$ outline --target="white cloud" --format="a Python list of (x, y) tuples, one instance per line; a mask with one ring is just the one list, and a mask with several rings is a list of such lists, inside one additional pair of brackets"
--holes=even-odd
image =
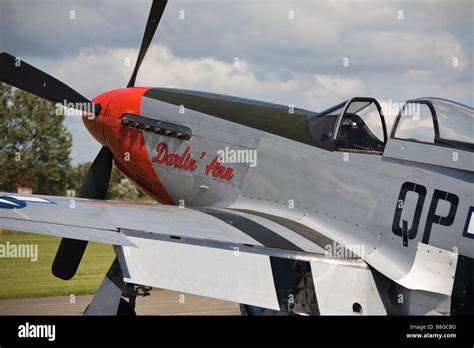
[(339, 75), (322, 75), (314, 74), (313, 78), (317, 84), (311, 86), (312, 88), (312, 94), (316, 96), (327, 96), (338, 97), (342, 99), (348, 98), (354, 96), (359, 96), (365, 94), (366, 90), (362, 81), (358, 79), (348, 77), (344, 77)]
[[(365, 94), (365, 88), (363, 82), (358, 79), (336, 75), (314, 74), (309, 76), (304, 74), (296, 73), (291, 74), (285, 78), (275, 75), (264, 78), (259, 78), (253, 66), (245, 61), (240, 61), (237, 67), (233, 61), (226, 62), (213, 58), (181, 58), (174, 55), (168, 48), (161, 45), (152, 45), (148, 51), (147, 58), (138, 74), (137, 85), (156, 87), (171, 87), (187, 89), (195, 89), (256, 99), (260, 99), (285, 104), (300, 105), (317, 110), (321, 108), (322, 102), (327, 105), (328, 101), (332, 103), (351, 96)], [(107, 90), (124, 87), (132, 71), (134, 58), (130, 67), (124, 66), (125, 58), (134, 57), (135, 51), (131, 49), (118, 48), (97, 51), (83, 50), (76, 56), (71, 58), (62, 58), (53, 74), (80, 91), (84, 91), (88, 97), (99, 94)]]

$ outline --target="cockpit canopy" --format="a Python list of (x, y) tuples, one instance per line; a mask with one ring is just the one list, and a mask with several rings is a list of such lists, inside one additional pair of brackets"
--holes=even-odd
[[(308, 122), (309, 130), (316, 146), (332, 151), (336, 150), (367, 153), (382, 154), (387, 140), (387, 133), (384, 115), (378, 102), (372, 98), (362, 98), (358, 97), (340, 103), (312, 117)], [(474, 152), (474, 108), (449, 100), (438, 98), (420, 98), (407, 101), (402, 108), (394, 123), (391, 134), (391, 138), (450, 147)]]

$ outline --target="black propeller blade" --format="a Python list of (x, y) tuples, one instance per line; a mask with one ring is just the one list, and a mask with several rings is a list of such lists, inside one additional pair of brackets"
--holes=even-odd
[[(82, 198), (97, 199), (105, 199), (106, 196), (112, 169), (113, 156), (108, 147), (103, 146), (99, 153), (92, 164), (82, 184), (80, 192), (78, 197)], [(88, 243), (87, 241), (67, 239), (69, 238), (63, 238), (60, 244), (52, 266), (52, 271), (55, 276), (62, 279), (67, 280), (71, 279), (75, 274), (77, 270)]]
[(79, 93), (57, 79), (27, 63), (7, 53), (0, 53), (0, 81), (4, 82), (18, 88), (50, 101), (63, 104), (66, 102), (71, 107), (86, 111), (93, 112), (97, 115), (99, 111), (98, 105), (94, 105), (91, 101), (86, 98)]
[(127, 87), (134, 87), (137, 74), (143, 59), (151, 42), (157, 27), (160, 21), (168, 0), (153, 0), (147, 23), (139, 53), (136, 64), (134, 68), (133, 72)]

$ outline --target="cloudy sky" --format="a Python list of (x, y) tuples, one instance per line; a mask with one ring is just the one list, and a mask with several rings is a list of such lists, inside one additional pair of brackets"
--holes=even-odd
[[(381, 100), (399, 103), (414, 97), (439, 96), (474, 105), (473, 78), (473, 33), (474, 2), (470, 0), (399, 1), (391, 0), (314, 0), (310, 1), (220, 0), (177, 0), (169, 2), (138, 76), (136, 85), (186, 88), (253, 98), (320, 111), (351, 96), (372, 96)], [(123, 87), (127, 84), (137, 56), (150, 6), (151, 0), (117, 0), (85, 1), (57, 0), (0, 0), (0, 19), (1, 51), (6, 51), (51, 74), (89, 98), (108, 90)], [(78, 117), (68, 117), (66, 123), (73, 133), (74, 141), (72, 157), (74, 163), (93, 160), (100, 147), (87, 132)], [(125, 66), (128, 58), (131, 66)]]

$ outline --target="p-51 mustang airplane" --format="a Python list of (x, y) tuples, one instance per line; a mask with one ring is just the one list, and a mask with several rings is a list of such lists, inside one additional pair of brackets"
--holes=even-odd
[[(474, 313), (474, 119), (473, 108), (436, 97), (408, 100), (389, 135), (379, 103), (373, 98), (353, 98), (320, 113), (257, 101), (187, 90), (134, 87), (136, 75), (163, 13), (167, 1), (153, 1), (138, 59), (127, 88), (110, 91), (89, 100), (49, 75), (6, 53), (0, 54), (2, 81), (54, 102), (88, 106), (83, 118), (86, 129), (104, 146), (93, 163), (81, 188), (79, 198), (10, 194), (0, 194), (0, 227), (9, 229), (63, 237), (51, 270), (58, 278), (71, 279), (74, 275), (89, 240), (113, 245), (117, 256), (85, 314), (110, 314), (133, 313), (135, 295), (147, 293), (151, 286), (238, 302), (244, 314), (292, 313), (310, 315), (341, 314), (377, 314), (400, 315)], [(104, 201), (113, 163), (143, 191), (163, 204), (155, 206)], [(255, 161), (235, 161), (242, 154)]]

